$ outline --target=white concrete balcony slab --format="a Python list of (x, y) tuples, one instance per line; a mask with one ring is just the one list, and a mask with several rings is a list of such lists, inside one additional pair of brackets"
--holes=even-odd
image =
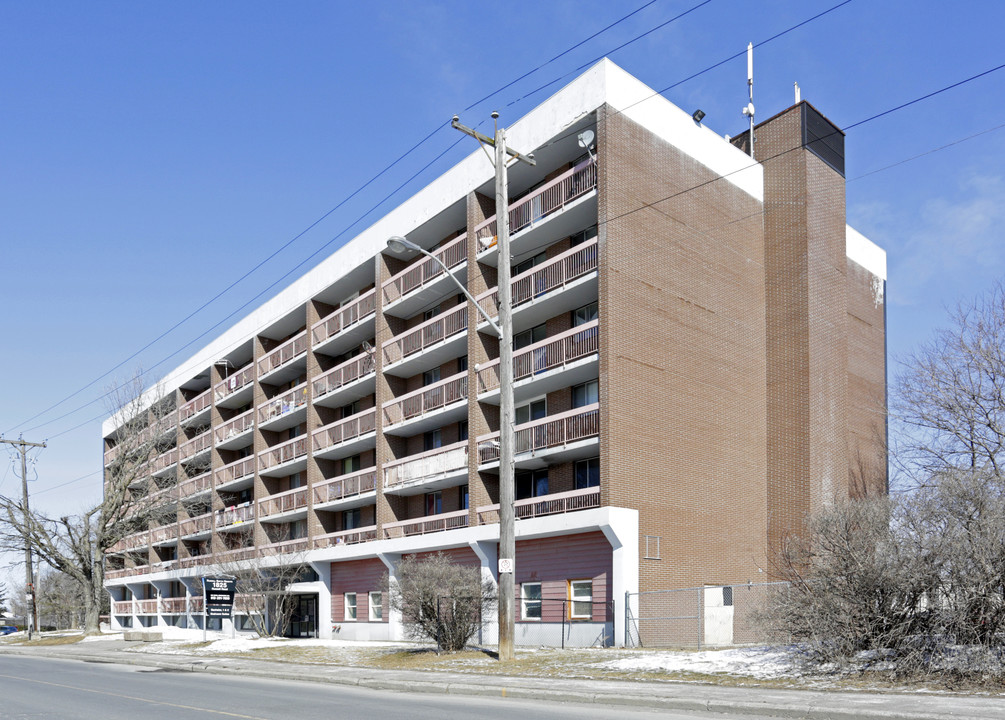
[(314, 352), (329, 355), (340, 355), (353, 346), (358, 346), (362, 341), (373, 337), (375, 333), (374, 329), (376, 290), (372, 289), (351, 302), (343, 306), (312, 326), (311, 330), (312, 348)]
[(315, 510), (339, 511), (374, 504), (376, 495), (376, 487), (377, 473), (374, 467), (322, 481), (313, 486), (313, 506)]
[(382, 347), (384, 373), (402, 377), (410, 377), (457, 357), (466, 353), (468, 310), (467, 302), (450, 308), (431, 319), (385, 342)]
[(312, 433), (311, 438), (314, 458), (335, 459), (356, 454), (362, 450), (375, 448), (376, 442), (376, 409), (372, 408), (322, 427)]
[(318, 376), (312, 383), (313, 401), (315, 405), (330, 407), (341, 407), (371, 394), (375, 392), (376, 378), (374, 357), (370, 354), (363, 354), (352, 358)]
[[(543, 467), (552, 464), (591, 457), (597, 454), (599, 447), (599, 405), (595, 403), (590, 405), (515, 426), (515, 453), (514, 460), (517, 467), (527, 469)], [(478, 436), (480, 471), (498, 467), (499, 453), (498, 441), (499, 432)]]
[(255, 363), (251, 363), (238, 370), (214, 385), (214, 398), (216, 405), (230, 409), (237, 408), (247, 404), (251, 401), (253, 394), (253, 388), (255, 377)]
[(216, 489), (231, 492), (237, 491), (253, 485), (256, 463), (253, 455), (230, 463), (214, 471), (214, 482)]
[(413, 495), (455, 485), (468, 476), (468, 444), (466, 440), (456, 443), (384, 464), (384, 494)]
[(269, 352), (260, 359), (257, 364), (259, 382), (263, 382), (273, 385), (280, 385), (305, 373), (308, 342), (307, 332), (304, 330)]
[[(413, 263), (382, 284), (383, 311), (387, 314), (403, 318), (411, 317), (424, 307), (449, 294), (456, 294), (456, 286), (441, 266), (429, 257), (419, 256)], [(432, 252), (451, 272), (461, 283), (465, 283), (467, 275), (467, 235), (464, 234)]]
[(303, 423), (306, 417), (308, 401), (308, 384), (305, 382), (259, 405), (257, 409), (258, 424), (261, 429), (277, 432)]
[(308, 436), (300, 436), (267, 449), (258, 454), (259, 475), (272, 477), (290, 475), (301, 471), (306, 468), (308, 453)]
[(409, 436), (467, 418), (467, 402), (468, 393), (467, 370), (445, 379), (387, 402), (383, 406), (383, 427), (385, 434)]

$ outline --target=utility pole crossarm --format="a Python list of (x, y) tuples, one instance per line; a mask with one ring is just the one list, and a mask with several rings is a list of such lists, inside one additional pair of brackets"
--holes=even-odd
[[(479, 132), (460, 123), (459, 117), (455, 115), (452, 119), (451, 124), (452, 127), (490, 146), (495, 147), (495, 140)], [(507, 146), (505, 150), (507, 154), (517, 160), (532, 166), (536, 166), (536, 161), (533, 156), (533, 153), (525, 154), (520, 153)]]

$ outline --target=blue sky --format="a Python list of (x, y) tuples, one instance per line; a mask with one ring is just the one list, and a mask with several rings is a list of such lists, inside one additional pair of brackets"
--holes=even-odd
[[(100, 470), (100, 401), (73, 412), (142, 366), (155, 378), (192, 354), (221, 329), (301, 273), (295, 267), (316, 252), (319, 260), (474, 149), (470, 142), (445, 126), (455, 112), (473, 126), (497, 108), (510, 124), (578, 74), (575, 69), (605, 55), (655, 89), (663, 89), (838, 4), (839, 0), (713, 0), (622, 49), (615, 48), (702, 2), (661, 0), (473, 108), (464, 109), (644, 4), (645, 0), (528, 2), (512, 0), (495, 9), (486, 4), (417, 2), (1, 2), (0, 7), (0, 291), (5, 327), (0, 363), (0, 432), (50, 442), (34, 464), (33, 503), (57, 513), (73, 512), (99, 496)], [(1002, 275), (1005, 210), (1005, 69), (850, 130), (846, 139), (848, 221), (888, 252), (889, 349), (893, 357), (907, 353), (943, 321), (945, 307), (981, 291)], [(843, 127), (1004, 63), (1005, 2), (853, 1), (757, 49), (755, 61), (755, 103), (760, 121), (791, 105), (795, 80), (806, 99)], [(733, 135), (745, 128), (746, 68), (742, 56), (664, 93), (685, 110), (704, 109), (706, 126)], [(134, 359), (134, 354), (297, 235), (433, 131), (433, 136), (269, 262)], [(122, 367), (39, 419), (24, 422), (122, 363)], [(0, 456), (0, 494), (17, 492), (16, 474)], [(978, 133), (983, 135), (896, 166), (882, 169)]]

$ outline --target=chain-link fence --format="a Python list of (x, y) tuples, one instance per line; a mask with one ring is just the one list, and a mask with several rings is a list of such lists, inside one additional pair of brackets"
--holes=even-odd
[(747, 582), (635, 593), (626, 593), (625, 647), (661, 647), (702, 648), (753, 644), (772, 640), (760, 618), (770, 604), (773, 593), (787, 592), (789, 584), (785, 582), (755, 583)]

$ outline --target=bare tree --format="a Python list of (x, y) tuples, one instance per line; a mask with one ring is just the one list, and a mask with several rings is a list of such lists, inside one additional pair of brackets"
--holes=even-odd
[(282, 636), (288, 632), (296, 610), (298, 598), (288, 590), (291, 584), (302, 580), (309, 571), (304, 552), (282, 553), (276, 552), (245, 560), (228, 563), (222, 566), (223, 573), (236, 577), (235, 614), (246, 614), (252, 627), (260, 636)]
[(453, 563), (448, 556), (438, 553), (424, 558), (409, 555), (401, 560), (396, 571), (396, 583), (390, 587), (390, 605), (403, 615), (406, 635), (411, 638), (432, 640), (448, 651), (462, 650), (479, 629), (484, 608), (496, 601), (495, 585), (490, 581), (483, 580), (479, 568), (463, 566)]
[(105, 468), (104, 493), (101, 501), (77, 514), (55, 518), (38, 509), (26, 510), (21, 499), (0, 498), (0, 550), (21, 551), (27, 539), (40, 562), (72, 579), (80, 587), (86, 633), (97, 633), (105, 591), (103, 587), (105, 554), (126, 536), (145, 529), (157, 502), (148, 464), (158, 453), (156, 426), (167, 409), (156, 392), (145, 395), (139, 378), (129, 384), (115, 388), (110, 394), (111, 413), (116, 425), (114, 460)]

